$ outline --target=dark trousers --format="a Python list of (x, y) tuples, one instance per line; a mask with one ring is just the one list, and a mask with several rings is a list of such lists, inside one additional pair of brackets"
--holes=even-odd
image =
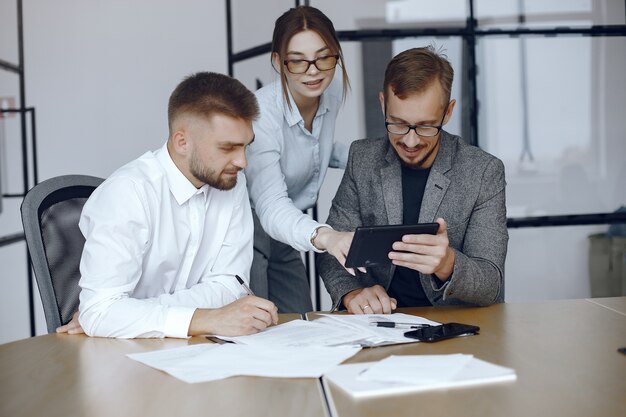
[(300, 253), (291, 247), (270, 237), (263, 229), (256, 215), (253, 210), (254, 224), (254, 254), (250, 277), (251, 288), (255, 295), (271, 300), (278, 308), (279, 313), (301, 313), (308, 312), (313, 310), (308, 279)]

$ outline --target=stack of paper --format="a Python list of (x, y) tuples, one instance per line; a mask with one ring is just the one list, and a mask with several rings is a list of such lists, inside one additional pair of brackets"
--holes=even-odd
[(382, 346), (392, 344), (413, 343), (418, 341), (415, 339), (405, 337), (404, 333), (411, 330), (404, 327), (400, 328), (378, 327), (372, 326), (372, 323), (379, 322), (387, 322), (402, 323), (406, 325), (424, 325), (435, 326), (441, 324), (421, 317), (400, 313), (394, 313), (385, 315), (368, 314), (364, 315), (339, 315), (335, 314), (323, 315), (319, 318), (313, 321), (313, 323), (322, 324), (331, 328), (340, 329), (345, 333), (349, 332), (361, 335), (358, 341), (361, 346), (366, 347)]
[(294, 347), (319, 346), (359, 345), (355, 341), (363, 336), (357, 332), (349, 329), (348, 330), (315, 322), (300, 320), (293, 320), (286, 323), (270, 327), (258, 333), (242, 336), (218, 336), (221, 340), (230, 341), (241, 345), (260, 346), (290, 346)]
[(324, 315), (313, 321), (295, 320), (276, 326), (272, 326), (261, 332), (251, 335), (232, 337), (219, 336), (221, 339), (247, 345), (314, 346), (356, 346), (369, 347), (393, 344), (418, 342), (417, 340), (405, 337), (404, 333), (411, 329), (400, 328), (375, 327), (370, 324), (377, 322), (397, 322), (415, 325), (438, 325), (438, 323), (421, 317), (398, 313), (387, 315)]
[(459, 355), (452, 355), (392, 356), (376, 363), (371, 362), (341, 365), (323, 375), (323, 382), (326, 388), (331, 383), (355, 398), (414, 392), (435, 389), (516, 380), (515, 370), (500, 366), (475, 358), (471, 355)]

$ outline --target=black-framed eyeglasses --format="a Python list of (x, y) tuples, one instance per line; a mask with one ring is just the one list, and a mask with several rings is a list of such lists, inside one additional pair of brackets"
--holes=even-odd
[(289, 72), (295, 74), (299, 74), (306, 73), (309, 69), (312, 64), (320, 71), (327, 71), (332, 69), (336, 67), (340, 55), (326, 55), (312, 60), (297, 59), (287, 60), (283, 61)]
[(438, 135), (441, 130), (443, 126), (443, 122), (445, 118), (449, 104), (448, 104), (445, 109), (441, 120), (439, 125), (435, 126), (429, 125), (412, 125), (404, 123), (395, 123), (386, 121), (386, 104), (385, 107), (385, 125), (388, 132), (397, 135), (404, 135), (408, 134), (413, 129), (417, 135), (423, 137), (432, 137)]

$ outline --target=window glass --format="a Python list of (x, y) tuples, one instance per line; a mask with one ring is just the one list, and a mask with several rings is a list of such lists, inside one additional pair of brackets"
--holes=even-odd
[(310, 5), (318, 8), (324, 12), (333, 22), (336, 30), (381, 29), (408, 27), (414, 28), (437, 27), (461, 27), (466, 25), (467, 0), (442, 0), (434, 1), (412, 0), (390, 0), (386, 1), (376, 0), (311, 0)]
[[(476, 0), (475, 5), (475, 16), (480, 28), (547, 27), (552, 28), (561, 26), (575, 26), (608, 25), (625, 24), (625, 19), (624, 1), (606, 0)], [(523, 15), (523, 21), (519, 20)]]
[(623, 116), (623, 110), (626, 106), (626, 87), (622, 77), (626, 70), (626, 51), (623, 38), (603, 37), (513, 38), (489, 38), (480, 39), (478, 51), (479, 79), (478, 91), (480, 104), (479, 145), (504, 160), (507, 172), (507, 200), (509, 217), (604, 212), (613, 211), (626, 201), (626, 188), (622, 183), (626, 175), (626, 120)]

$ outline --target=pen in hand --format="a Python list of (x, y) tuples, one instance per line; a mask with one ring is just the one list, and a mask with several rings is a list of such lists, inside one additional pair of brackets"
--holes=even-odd
[(369, 322), (371, 326), (382, 327), (392, 328), (413, 329), (417, 329), (425, 327), (430, 327), (430, 324), (403, 323), (387, 321), (377, 321), (373, 322)]
[[(261, 308), (261, 309), (265, 310), (271, 314), (273, 318), (272, 320), (274, 325), (278, 324), (278, 322), (277, 309), (273, 303), (269, 302), (270, 304), (273, 308), (268, 310), (266, 307), (262, 307), (259, 305), (257, 305), (257, 308)], [(237, 275), (235, 275), (235, 277), (239, 283), (244, 289), (246, 293), (250, 296), (256, 296), (253, 292), (241, 277)]]
[(235, 277), (240, 284), (244, 289), (248, 295), (254, 296), (254, 294), (251, 289), (247, 286), (245, 282), (240, 276), (236, 275), (235, 276)]

